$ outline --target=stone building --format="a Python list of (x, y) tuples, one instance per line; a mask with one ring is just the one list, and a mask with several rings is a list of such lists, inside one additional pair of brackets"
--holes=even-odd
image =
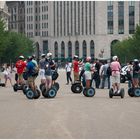
[(35, 44), (37, 48), (37, 52), (43, 53), (47, 53), (48, 50), (52, 52), (54, 57), (73, 57), (75, 53), (78, 57), (83, 57), (90, 56), (95, 58), (104, 57), (109, 58), (111, 55), (111, 47), (113, 43), (123, 40), (129, 36), (134, 33), (136, 25), (140, 23), (140, 1), (25, 1), (25, 32), (27, 36), (34, 40)]
[(10, 15), (8, 12), (8, 8), (5, 2), (6, 1), (0, 1), (0, 19), (1, 17), (4, 21), (6, 26), (5, 25), (5, 30), (8, 30), (8, 19)]
[(6, 3), (8, 7), (8, 10), (11, 15), (10, 15), (9, 19), (8, 23), (9, 21), (9, 29), (10, 31), (14, 31), (20, 33), (25, 33), (25, 5), (24, 1), (7, 1)]

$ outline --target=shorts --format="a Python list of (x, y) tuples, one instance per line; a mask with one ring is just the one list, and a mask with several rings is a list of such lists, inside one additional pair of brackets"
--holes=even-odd
[(30, 78), (29, 76), (27, 80), (29, 84), (32, 83), (34, 83), (35, 79), (35, 77), (30, 76)]
[(44, 69), (40, 69), (39, 73), (40, 79), (46, 79), (45, 76), (45, 70)]
[(118, 75), (111, 76), (111, 82), (112, 84), (116, 83), (120, 83), (120, 74)]
[(23, 79), (23, 73), (19, 74), (18, 72), (18, 79), (21, 80)]
[(85, 71), (84, 75), (85, 73), (85, 80), (91, 80), (92, 79), (91, 72), (89, 71)]
[(46, 80), (52, 80), (52, 76), (46, 76), (48, 75), (45, 76)]
[(79, 79), (79, 72), (74, 72), (74, 81), (80, 80)]

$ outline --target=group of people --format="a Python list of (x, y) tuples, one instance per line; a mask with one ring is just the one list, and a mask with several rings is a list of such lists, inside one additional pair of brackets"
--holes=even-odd
[[(74, 83), (77, 81), (81, 81), (81, 78), (84, 77), (86, 88), (90, 87), (93, 79), (95, 83), (95, 87), (98, 88), (104, 89), (107, 81), (107, 88), (110, 89), (112, 84), (113, 91), (115, 92), (119, 92), (120, 90), (120, 78), (121, 66), (119, 62), (119, 60), (117, 56), (113, 56), (112, 61), (113, 62), (107, 62), (107, 60), (101, 61), (97, 60), (97, 59), (93, 62), (91, 61), (91, 57), (86, 57), (85, 61), (84, 62), (80, 60), (79, 61), (79, 57), (75, 55), (72, 62), (68, 61), (66, 62), (65, 69), (66, 69), (67, 85), (68, 85), (70, 81), (72, 85)], [(47, 89), (51, 88), (51, 87), (54, 83), (53, 79), (52, 81), (52, 76), (53, 74), (56, 70), (56, 64), (52, 58), (52, 53), (49, 52), (49, 53), (41, 55), (41, 58), (38, 65), (34, 55), (29, 57), (25, 60), (24, 56), (19, 56), (19, 58), (15, 65), (16, 71), (15, 79), (17, 84), (19, 85), (24, 83), (26, 78), (29, 85), (32, 89), (33, 90), (35, 90), (36, 86), (35, 85), (35, 80), (38, 75), (40, 76), (41, 82), (41, 83), (45, 83)], [(129, 76), (129, 78), (128, 87), (132, 86), (135, 87), (139, 87), (140, 79), (140, 65), (138, 60), (134, 58), (134, 61), (130, 61), (130, 63), (128, 63), (128, 68), (127, 72)], [(3, 72), (5, 80), (5, 84), (7, 84), (7, 80), (9, 79), (12, 86), (13, 86), (11, 75), (12, 70), (9, 64), (4, 67), (4, 72)], [(73, 70), (73, 79), (71, 75), (71, 74)]]
[[(79, 60), (78, 56), (75, 55), (72, 62), (67, 62), (65, 67), (66, 71), (67, 79), (67, 83), (68, 85), (70, 80), (72, 84), (73, 83), (76, 81), (81, 80), (81, 77), (84, 76), (86, 84), (86, 88), (89, 88), (91, 85), (91, 83), (94, 79), (95, 83), (95, 87), (98, 88), (104, 89), (106, 81), (107, 81), (107, 87), (109, 90), (112, 86), (114, 93), (120, 92), (120, 82), (121, 66), (119, 60), (120, 59), (116, 56), (113, 56), (111, 62), (107, 62), (107, 60), (102, 61), (96, 60), (93, 62), (91, 61), (91, 57), (87, 57), (85, 61), (85, 62)], [(134, 87), (139, 87), (140, 79), (140, 65), (138, 60), (136, 59), (135, 59), (129, 63), (128, 66), (128, 71), (126, 71), (130, 74), (130, 78), (128, 83), (132, 85)], [(71, 74), (72, 70), (73, 68), (73, 73), (74, 81), (72, 82)], [(81, 68), (81, 73), (80, 71)]]
[(56, 66), (54, 61), (52, 59), (52, 53), (48, 52), (50, 53), (44, 54), (42, 54), (39, 63), (37, 63), (35, 56), (36, 55), (30, 56), (25, 60), (24, 56), (20, 56), (15, 64), (15, 68), (12, 69), (10, 66), (11, 65), (6, 65), (3, 72), (5, 80), (5, 87), (7, 83), (8, 78), (9, 79), (12, 86), (13, 86), (12, 80), (11, 77), (12, 70), (15, 71), (15, 80), (17, 85), (28, 84), (30, 88), (34, 91), (36, 90), (36, 88), (35, 81), (38, 75), (39, 75), (41, 79), (41, 83), (44, 83), (46, 85), (46, 89), (49, 89), (52, 85), (55, 82), (52, 79), (52, 75), (55, 70), (56, 70)]

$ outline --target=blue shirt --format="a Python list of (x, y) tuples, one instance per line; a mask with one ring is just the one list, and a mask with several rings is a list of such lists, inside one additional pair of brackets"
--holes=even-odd
[(35, 66), (35, 64), (31, 61), (30, 60), (27, 64), (26, 69), (27, 67), (28, 73), (27, 71), (28, 75), (28, 76), (32, 76), (32, 72)]

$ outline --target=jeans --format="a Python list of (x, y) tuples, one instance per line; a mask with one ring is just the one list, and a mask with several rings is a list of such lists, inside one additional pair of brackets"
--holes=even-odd
[(101, 87), (103, 89), (104, 88), (106, 79), (107, 79), (108, 85), (108, 89), (110, 89), (110, 76), (106, 75), (103, 75)]
[(71, 73), (72, 72), (67, 72), (67, 83), (69, 83), (69, 79), (72, 83)]

